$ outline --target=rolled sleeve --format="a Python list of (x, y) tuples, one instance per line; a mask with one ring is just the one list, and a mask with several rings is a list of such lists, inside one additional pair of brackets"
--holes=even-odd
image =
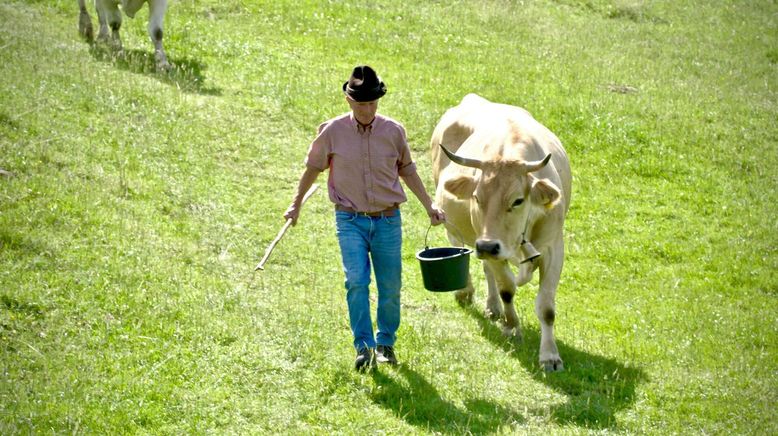
[(327, 129), (327, 123), (320, 125), (318, 130), (319, 132), (317, 136), (310, 145), (307, 156), (305, 160), (305, 165), (310, 168), (320, 171), (320, 172), (326, 170), (329, 166), (329, 159), (331, 152), (331, 141)]
[(398, 171), (399, 176), (404, 177), (410, 176), (411, 175), (415, 173), (417, 169), (416, 166), (415, 162), (410, 162), (410, 163), (403, 165), (399, 166)]
[(410, 147), (409, 147), (405, 130), (401, 125), (398, 125), (398, 133), (399, 137), (397, 142), (399, 146), (398, 171), (398, 175), (404, 177), (411, 175), (416, 172), (416, 166), (412, 159)]

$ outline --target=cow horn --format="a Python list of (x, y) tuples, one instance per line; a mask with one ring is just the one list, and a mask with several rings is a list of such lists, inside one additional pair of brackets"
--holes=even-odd
[(546, 166), (552, 157), (551, 153), (548, 153), (543, 159), (536, 161), (526, 162), (527, 172), (531, 173), (539, 170)]
[(444, 146), (440, 143), (439, 145), (450, 160), (460, 165), (468, 167), (479, 168), (479, 170), (482, 166), (482, 162), (476, 159), (465, 158), (458, 156), (451, 152)]

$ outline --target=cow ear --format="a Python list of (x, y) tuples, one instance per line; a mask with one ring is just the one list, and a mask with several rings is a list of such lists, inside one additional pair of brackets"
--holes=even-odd
[(444, 184), (444, 188), (458, 198), (463, 199), (471, 197), (476, 185), (473, 177), (465, 175), (460, 175), (448, 180)]
[(561, 192), (552, 182), (547, 179), (537, 179), (533, 178), (530, 194), (531, 201), (535, 204), (542, 206), (549, 210), (557, 205), (561, 198)]

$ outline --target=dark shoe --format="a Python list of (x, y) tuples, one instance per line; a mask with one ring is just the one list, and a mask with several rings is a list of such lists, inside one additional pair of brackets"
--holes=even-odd
[(376, 350), (376, 359), (378, 363), (387, 363), (391, 365), (397, 365), (398, 363), (392, 346), (379, 345)]
[(373, 349), (366, 347), (362, 347), (358, 352), (355, 362), (355, 369), (361, 372), (366, 370), (375, 366), (375, 355)]

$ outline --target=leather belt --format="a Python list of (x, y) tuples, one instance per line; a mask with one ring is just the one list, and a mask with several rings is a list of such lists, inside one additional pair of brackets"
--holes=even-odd
[(354, 214), (358, 216), (373, 217), (392, 217), (396, 215), (399, 209), (398, 207), (394, 207), (386, 209), (381, 211), (371, 212), (363, 212), (357, 211), (351, 208), (338, 205), (334, 208), (338, 211), (346, 212)]

